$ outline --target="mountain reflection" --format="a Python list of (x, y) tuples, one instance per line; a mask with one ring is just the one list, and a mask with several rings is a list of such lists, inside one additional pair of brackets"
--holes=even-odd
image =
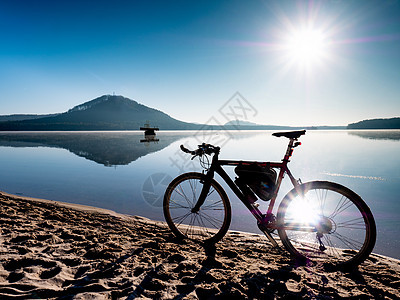
[[(175, 141), (185, 138), (196, 137), (199, 143), (203, 141), (209, 143), (220, 145), (221, 141), (232, 139), (239, 140), (250, 138), (257, 136), (270, 136), (272, 131), (238, 131), (227, 134), (218, 134), (215, 132), (203, 132), (179, 131), (173, 132), (164, 131), (154, 136), (145, 136), (143, 132), (127, 131), (122, 131), (116, 132), (109, 131), (105, 132), (0, 132), (0, 146), (13, 147), (47, 147), (62, 148), (68, 150), (76, 155), (106, 166), (127, 165), (141, 157), (165, 148)], [(396, 141), (400, 140), (400, 130), (349, 130), (348, 134), (366, 139), (381, 140), (391, 140)]]
[(355, 130), (353, 131), (348, 131), (349, 135), (354, 135), (359, 137), (367, 139), (380, 140), (400, 140), (400, 130)]
[(164, 148), (182, 136), (167, 135), (152, 141), (147, 140), (146, 143), (140, 143), (143, 138), (143, 133), (139, 132), (14, 132), (12, 133), (0, 133), (0, 146), (17, 147), (50, 147), (63, 148), (73, 153), (78, 156), (83, 157), (105, 166), (126, 165), (136, 160), (141, 157)]

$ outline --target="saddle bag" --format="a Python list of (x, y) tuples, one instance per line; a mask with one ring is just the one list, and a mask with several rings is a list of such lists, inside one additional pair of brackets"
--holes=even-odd
[(271, 199), (275, 190), (277, 174), (275, 170), (269, 167), (269, 165), (263, 166), (257, 163), (250, 164), (242, 164), (238, 165), (235, 169), (235, 173), (239, 176), (239, 180), (244, 183), (262, 200), (266, 201)]

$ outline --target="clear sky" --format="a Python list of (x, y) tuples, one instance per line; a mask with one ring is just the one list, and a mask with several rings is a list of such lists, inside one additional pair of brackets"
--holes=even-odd
[(151, 107), (159, 109), (180, 120), (191, 122), (205, 123), (212, 117), (223, 122), (219, 109), (238, 91), (257, 112), (246, 119), (261, 124), (290, 125), (344, 125), (364, 119), (400, 116), (400, 0), (381, 0), (271, 1), (267, 0), (237, 1), (174, 1), (140, 0), (86, 1), (0, 0), (0, 115), (26, 113), (37, 114), (63, 112), (77, 105), (105, 94), (123, 95)]

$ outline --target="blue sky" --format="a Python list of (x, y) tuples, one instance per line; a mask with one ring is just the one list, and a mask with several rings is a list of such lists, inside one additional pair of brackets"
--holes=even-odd
[(163, 111), (180, 120), (203, 123), (212, 118), (218, 122), (225, 122), (219, 111), (236, 91), (244, 96), (257, 113), (247, 117), (248, 121), (264, 124), (289, 125), (343, 125), (364, 119), (400, 116), (400, 0), (262, 1), (98, 1), (34, 1), (0, 0), (0, 114), (63, 112), (74, 106), (106, 94), (119, 94)]

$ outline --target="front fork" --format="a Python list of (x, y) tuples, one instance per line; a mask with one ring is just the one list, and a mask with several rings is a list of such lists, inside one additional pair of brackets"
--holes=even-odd
[(211, 182), (214, 176), (214, 170), (209, 170), (204, 177), (201, 182), (203, 185), (202, 190), (198, 199), (195, 205), (192, 209), (191, 212), (194, 213), (198, 213), (200, 209), (200, 208), (204, 203), (206, 198), (209, 193), (211, 185)]

